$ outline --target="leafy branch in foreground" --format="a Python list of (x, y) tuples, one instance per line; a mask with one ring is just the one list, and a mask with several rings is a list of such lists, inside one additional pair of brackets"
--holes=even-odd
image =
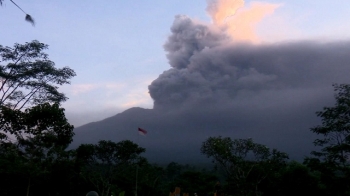
[(336, 101), (335, 106), (331, 107), (324, 107), (322, 111), (316, 112), (317, 116), (321, 118), (323, 124), (311, 128), (311, 131), (319, 135), (323, 135), (323, 138), (316, 139), (314, 142), (315, 145), (322, 147), (321, 151), (314, 151), (311, 153), (317, 157), (322, 157), (326, 163), (333, 165), (336, 168), (341, 170), (350, 167), (350, 100), (350, 84), (333, 84), (336, 93), (335, 96)]
[(31, 106), (41, 104), (46, 102), (51, 103), (59, 103), (68, 99), (64, 94), (57, 91), (58, 87), (57, 85), (70, 84), (69, 79), (76, 75), (74, 71), (68, 67), (56, 68), (54, 62), (50, 61), (47, 54), (42, 51), (47, 49), (48, 45), (39, 42), (35, 40), (31, 42), (22, 44), (15, 43), (13, 48), (0, 45), (0, 106), (5, 106), (14, 109), (21, 109), (27, 106)]

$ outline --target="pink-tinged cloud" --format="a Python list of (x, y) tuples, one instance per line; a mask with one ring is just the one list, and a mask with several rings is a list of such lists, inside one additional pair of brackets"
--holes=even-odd
[(210, 16), (211, 16), (214, 23), (214, 24), (219, 25), (225, 24), (224, 23), (226, 18), (231, 16), (235, 14), (240, 8), (244, 7), (244, 0), (213, 0), (209, 2), (208, 3), (207, 11)]
[(207, 10), (209, 14), (212, 18), (214, 24), (220, 27), (225, 27), (228, 34), (236, 41), (248, 41), (254, 43), (258, 43), (261, 41), (257, 35), (255, 29), (257, 24), (266, 16), (273, 13), (280, 5), (267, 3), (253, 2), (247, 7), (244, 7), (244, 0), (217, 0), (209, 3)]
[(73, 95), (78, 95), (80, 94), (89, 92), (97, 88), (99, 86), (95, 84), (79, 84), (77, 85), (72, 85), (71, 90), (71, 91)]

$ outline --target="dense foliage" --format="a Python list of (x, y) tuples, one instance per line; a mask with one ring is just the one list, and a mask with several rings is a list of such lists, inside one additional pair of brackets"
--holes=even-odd
[(2, 192), (1, 195), (35, 195), (43, 193), (50, 194), (50, 190), (41, 189), (34, 188), (39, 185), (49, 189), (53, 187), (56, 180), (53, 176), (56, 168), (69, 164), (70, 154), (66, 149), (71, 142), (74, 134), (74, 127), (68, 123), (64, 113), (64, 109), (60, 107), (60, 103), (67, 99), (63, 93), (58, 92), (58, 85), (69, 83), (69, 79), (75, 75), (74, 71), (67, 67), (60, 69), (55, 68), (53, 62), (48, 59), (48, 55), (42, 51), (48, 48), (46, 44), (35, 41), (22, 45), (16, 43), (13, 48), (0, 46), (0, 148), (0, 171), (2, 178), (1, 188)]
[(226, 192), (232, 193), (236, 195), (258, 195), (262, 194), (260, 187), (263, 182), (272, 177), (282, 168), (287, 164), (288, 154), (280, 152), (275, 149), (271, 150), (267, 147), (265, 145), (254, 143), (252, 139), (238, 139), (232, 140), (231, 138), (213, 137), (209, 137), (203, 144), (201, 148), (202, 153), (213, 159), (213, 162), (223, 171), (228, 184)]
[(332, 107), (324, 107), (322, 111), (316, 112), (317, 116), (321, 118), (323, 124), (311, 128), (311, 131), (319, 135), (320, 137), (314, 141), (315, 146), (319, 146), (321, 150), (312, 152), (313, 157), (309, 157), (305, 159), (305, 164), (306, 164), (315, 171), (319, 172), (321, 177), (321, 183), (325, 186), (323, 191), (329, 194), (327, 195), (350, 195), (350, 187), (349, 183), (350, 177), (350, 84), (334, 84), (336, 104)]

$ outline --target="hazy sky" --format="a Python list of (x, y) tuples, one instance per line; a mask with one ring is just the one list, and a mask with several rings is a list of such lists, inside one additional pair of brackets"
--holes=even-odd
[[(267, 57), (259, 51), (271, 50), (282, 55), (303, 47), (308, 54), (314, 54), (315, 45), (310, 46), (297, 44), (293, 47), (276, 48), (270, 46), (282, 42), (312, 40), (318, 43), (326, 43), (338, 40), (348, 40), (350, 36), (350, 25), (347, 21), (350, 16), (350, 1), (346, 0), (331, 1), (327, 0), (288, 0), (252, 1), (234, 0), (210, 1), (200, 0), (189, 0), (117, 1), (74, 1), (70, 0), (52, 1), (37, 0), (27, 1), (16, 0), (15, 2), (34, 18), (36, 22), (35, 28), (23, 20), (25, 15), (8, 0), (5, 0), (3, 5), (0, 9), (0, 45), (11, 46), (15, 43), (21, 43), (38, 40), (49, 45), (48, 53), (51, 60), (55, 62), (57, 67), (68, 66), (76, 71), (77, 76), (71, 81), (71, 85), (66, 85), (60, 88), (70, 99), (63, 104), (70, 122), (77, 126), (93, 121), (100, 120), (136, 106), (147, 108), (153, 108), (153, 101), (149, 93), (148, 85), (154, 92), (154, 97), (162, 107), (162, 100), (178, 100), (176, 95), (163, 99), (165, 93), (157, 94), (157, 89), (164, 84), (163, 78), (174, 73), (176, 66), (184, 65), (178, 57), (185, 55), (175, 53), (176, 43), (181, 41), (187, 44), (190, 40), (173, 37), (178, 34), (177, 30), (185, 28), (183, 21), (188, 20), (187, 25), (202, 25), (201, 28), (213, 28), (209, 31), (225, 31), (208, 38), (208, 42), (203, 43), (203, 47), (213, 46), (230, 41), (237, 42), (237, 47), (229, 45), (236, 54), (242, 51), (239, 47), (241, 41), (248, 42), (259, 48), (257, 52), (253, 52), (258, 60), (262, 56)], [(254, 76), (255, 81), (273, 82), (276, 77), (285, 77), (277, 83), (292, 85), (288, 80), (288, 75), (283, 72), (288, 70), (275, 70), (265, 67), (260, 70), (252, 68), (244, 74)], [(245, 78), (240, 88), (253, 84), (250, 78)], [(225, 55), (225, 50), (218, 48), (214, 52)], [(241, 56), (249, 56), (249, 48), (243, 51)], [(220, 64), (220, 56), (212, 56), (214, 60)], [(300, 81), (294, 81), (295, 87), (291, 91), (296, 90)], [(309, 88), (325, 87), (310, 84)], [(288, 91), (283, 91), (281, 96), (288, 96)], [(308, 88), (298, 89), (305, 94)], [(228, 85), (222, 88), (237, 88)], [(271, 75), (260, 75), (265, 71)], [(316, 80), (305, 80), (304, 82), (314, 82)], [(206, 56), (204, 49), (201, 55)], [(297, 72), (304, 70), (289, 70)], [(209, 57), (214, 53), (208, 52)], [(167, 88), (175, 87), (170, 84)], [(276, 90), (271, 86), (270, 91)], [(192, 67), (197, 67), (194, 62)], [(199, 88), (197, 83), (194, 88)], [(338, 49), (338, 45), (332, 48)]]

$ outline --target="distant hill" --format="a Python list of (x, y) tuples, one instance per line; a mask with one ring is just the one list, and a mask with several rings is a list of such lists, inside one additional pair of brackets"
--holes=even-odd
[[(146, 109), (135, 107), (101, 121), (89, 123), (85, 125), (75, 128), (75, 133), (74, 140), (71, 147), (75, 148), (84, 143), (96, 143), (100, 140), (110, 140), (116, 142), (123, 140), (130, 140), (135, 142), (146, 149), (145, 155), (149, 161), (154, 163), (165, 164), (172, 161), (184, 164), (210, 163), (210, 160), (200, 153), (200, 146), (209, 136), (228, 136), (234, 138), (252, 138), (255, 142), (264, 144), (268, 146), (288, 153), (292, 159), (301, 160), (313, 150), (313, 141), (316, 136), (308, 130), (311, 125), (318, 121), (314, 114), (305, 113), (293, 118), (283, 118), (280, 113), (275, 114), (284, 119), (283, 121), (271, 121), (274, 114), (260, 115), (261, 122), (252, 123), (242, 114), (236, 116), (233, 114), (222, 114), (209, 111), (204, 115), (199, 115), (207, 112), (203, 111), (197, 111), (193, 113), (188, 113), (178, 114), (159, 112), (153, 109)], [(138, 126), (148, 131), (147, 135), (143, 136), (138, 134)], [(285, 123), (294, 124), (294, 126), (285, 126)], [(314, 121), (304, 121), (313, 117)]]
[[(84, 125), (75, 129), (76, 133), (73, 146), (77, 146), (82, 143), (95, 143), (102, 139), (116, 141), (127, 139), (135, 141), (147, 149), (146, 155), (150, 161), (164, 162), (171, 161), (186, 163), (211, 162), (200, 154), (200, 146), (208, 137), (215, 136), (231, 137), (233, 139), (241, 139), (252, 138), (254, 142), (288, 153), (293, 160), (302, 160), (315, 148), (313, 143), (317, 135), (309, 129), (322, 123), (315, 113), (334, 104), (334, 94), (333, 83), (350, 83), (350, 41), (331, 42), (306, 40), (271, 44), (259, 44), (237, 43), (227, 36), (226, 32), (182, 15), (175, 17), (170, 36), (164, 45), (170, 68), (164, 72), (148, 86), (149, 94), (153, 101), (153, 109), (131, 108), (121, 113), (101, 121)], [(138, 137), (137, 131), (138, 126), (149, 132), (146, 137)]]
[[(188, 163), (209, 162), (210, 160), (200, 154), (200, 146), (201, 142), (192, 142), (196, 138), (188, 138), (189, 136), (179, 130), (175, 131), (174, 129), (182, 126), (176, 125), (177, 122), (169, 122), (169, 119), (165, 119), (164, 117), (150, 109), (146, 109), (135, 107), (101, 121), (89, 123), (79, 127), (75, 128), (75, 133), (74, 140), (71, 146), (73, 149), (84, 143), (96, 143), (100, 140), (110, 140), (116, 142), (123, 140), (130, 140), (137, 143), (142, 147), (146, 148), (145, 156), (149, 159), (150, 162), (155, 162), (161, 164), (168, 163), (172, 161), (180, 163)], [(146, 136), (139, 135), (138, 130), (138, 126), (148, 131)], [(165, 126), (165, 124), (171, 125), (171, 127)]]

